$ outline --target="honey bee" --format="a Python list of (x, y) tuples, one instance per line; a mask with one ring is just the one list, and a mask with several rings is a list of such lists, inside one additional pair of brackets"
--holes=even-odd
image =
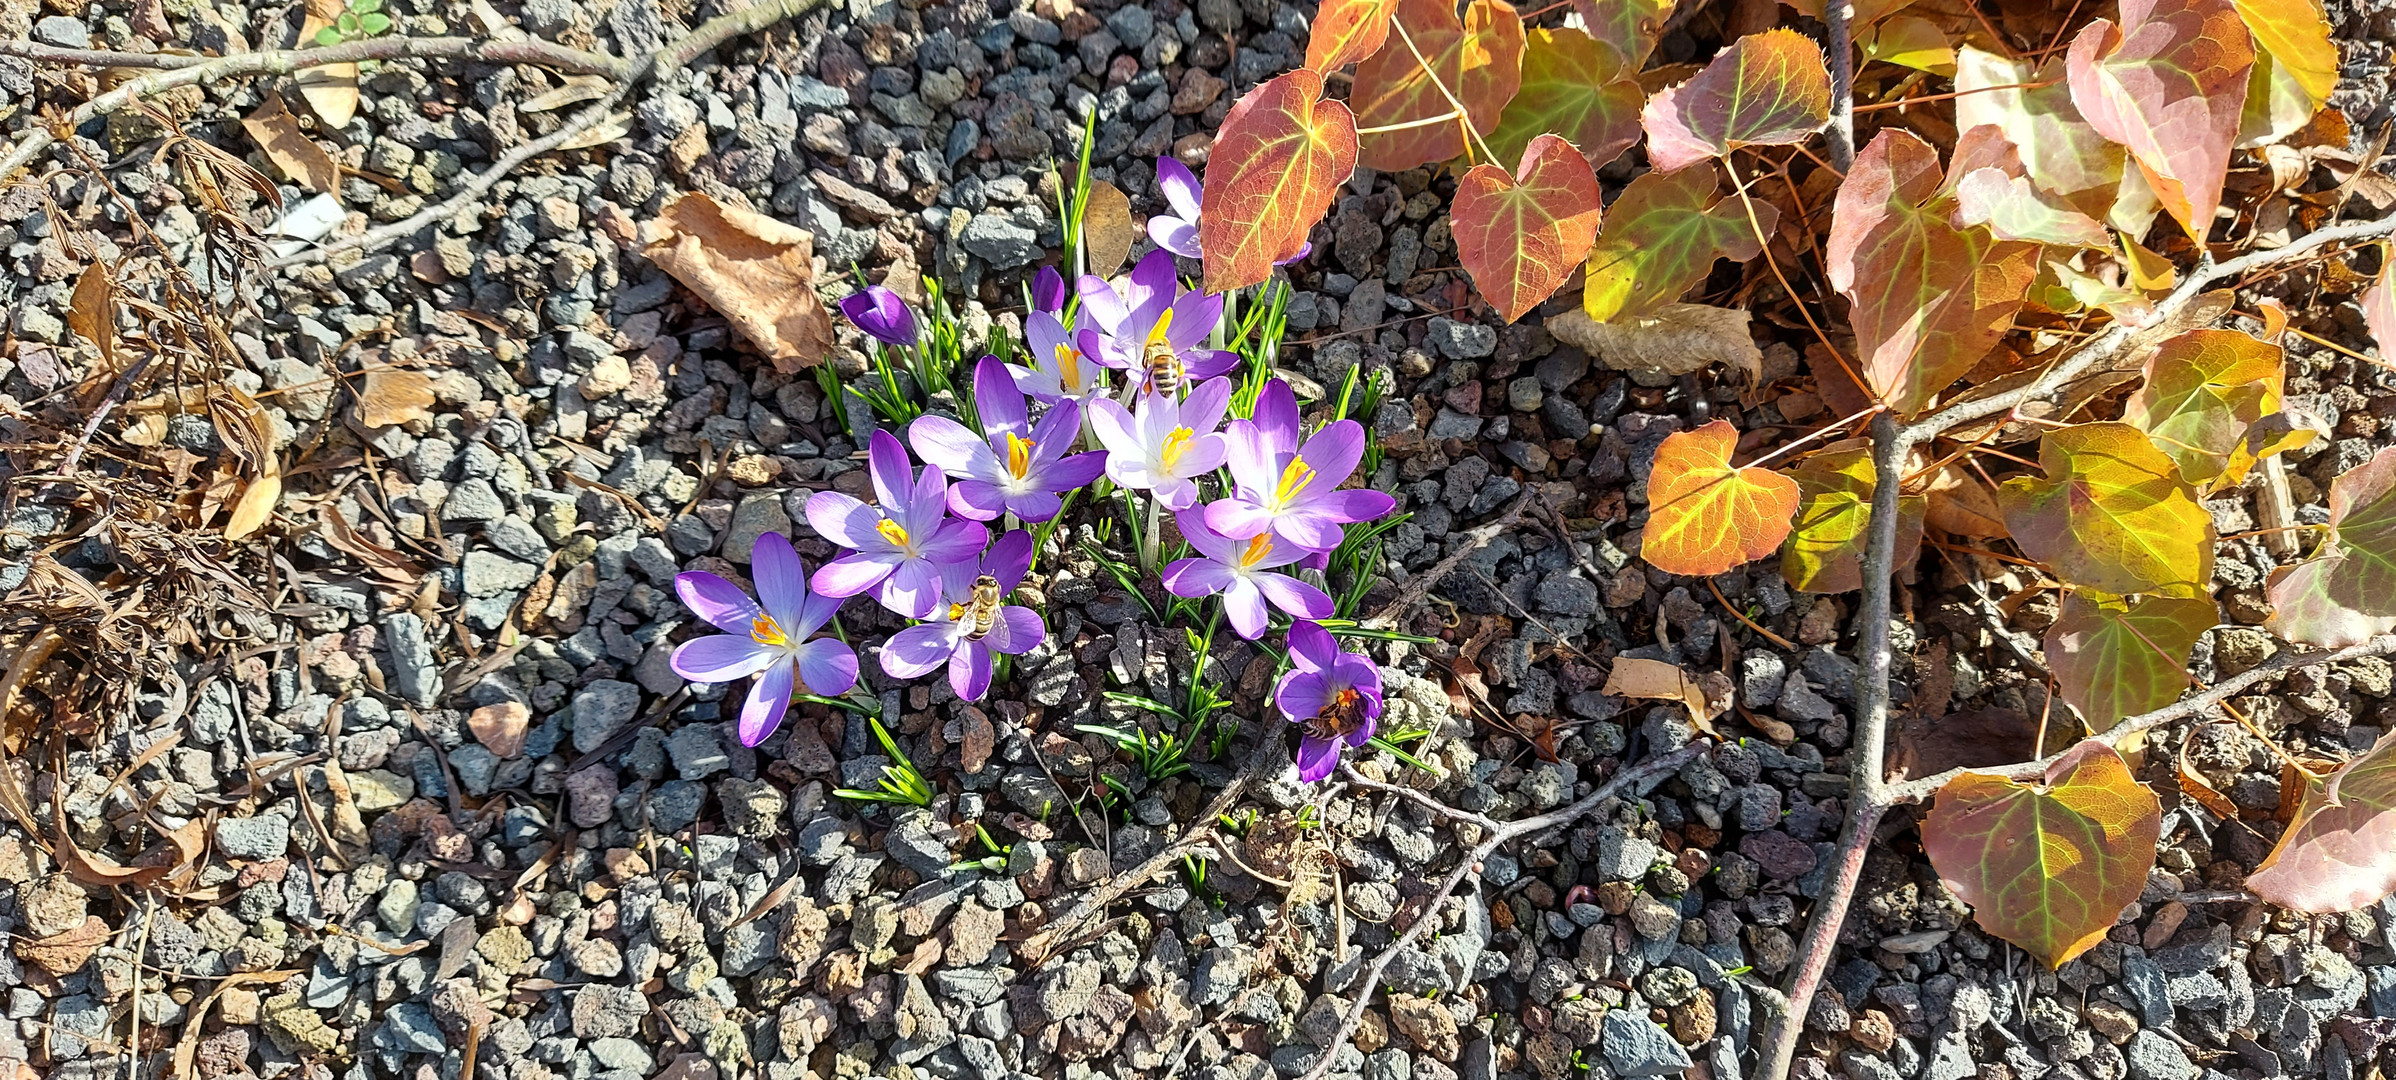
[(1332, 740), (1343, 740), (1362, 728), (1366, 720), (1363, 697), (1355, 688), (1342, 688), (1313, 716), (1306, 719), (1303, 724), (1306, 733), (1319, 739)]
[(1178, 394), (1186, 378), (1186, 370), (1181, 359), (1169, 341), (1155, 340), (1148, 343), (1144, 351), (1144, 365), (1148, 386), (1152, 392), (1169, 399)]
[(980, 640), (992, 632), (997, 624), (1001, 598), (1001, 593), (996, 579), (988, 574), (977, 578), (965, 603), (952, 606), (952, 618), (967, 627), (967, 640)]

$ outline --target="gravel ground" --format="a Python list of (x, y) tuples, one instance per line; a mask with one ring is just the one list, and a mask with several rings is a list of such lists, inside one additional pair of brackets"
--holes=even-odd
[[(179, 1052), (198, 1076), (479, 1078), (1295, 1077), (1331, 1054), (1331, 1075), (1369, 1080), (1739, 1076), (1842, 823), (1851, 674), (1847, 599), (1792, 594), (1769, 559), (1712, 582), (1789, 649), (1728, 618), (1705, 586), (1634, 561), (1648, 463), (1663, 436), (1720, 415), (1748, 430), (1830, 418), (1798, 384), (1797, 338), (1767, 349), (1762, 388), (1624, 378), (1529, 323), (1505, 328), (1465, 304), (1439, 177), (1359, 175), (1292, 273), (1288, 375), (1311, 398), (1359, 366), (1395, 389), (1372, 422), (1388, 455), (1372, 481), (1414, 516), (1390, 535), (1371, 610), (1454, 552), (1466, 555), (1399, 624), (1434, 641), (1383, 648), (1392, 723), (1426, 727), (1434, 779), (1380, 754), (1359, 767), (1498, 820), (1556, 808), (1697, 736), (1682, 713), (1600, 693), (1612, 657), (1648, 657), (1728, 674), (1742, 706), (1699, 758), (1495, 856), (1437, 911), (1424, 902), (1480, 829), (1380, 792), (1296, 782), (1282, 728), (1260, 706), (1272, 663), (1236, 640), (1215, 649), (1241, 735), (1157, 784), (1075, 724), (1144, 722), (1098, 692), (1177, 693), (1189, 648), (1072, 546), (1034, 577), (1053, 636), (983, 705), (867, 672), (899, 742), (942, 792), (929, 809), (892, 812), (831, 797), (887, 763), (859, 720), (809, 705), (754, 751), (731, 737), (722, 687), (682, 697), (667, 654), (700, 629), (671, 592), (678, 569), (742, 575), (761, 532), (788, 531), (812, 563), (831, 554), (799, 512), (812, 491), (864, 489), (856, 442), (817, 387), (738, 351), (724, 323), (609, 229), (690, 190), (810, 229), (823, 264), (902, 284), (933, 273), (983, 334), (1059, 238), (1052, 173), (1096, 107), (1095, 175), (1160, 210), (1147, 160), (1169, 152), (1196, 166), (1236, 93), (1300, 59), (1311, 9), (1267, 0), (1018, 9), (855, 2), (729, 46), (644, 88), (618, 141), (536, 159), (459, 216), (385, 250), (259, 276), (228, 381), (267, 403), (294, 488), (271, 551), (222, 556), (273, 602), (132, 666), (122, 705), (65, 739), (64, 770), (18, 761), (40, 834), (0, 833), (0, 1055), (55, 1078), (165, 1075)], [(2270, 834), (2178, 804), (2164, 763), (2165, 842), (2145, 894), (2103, 944), (2054, 973), (1974, 929), (1900, 827), (1877, 848), (1797, 1074), (1874, 1079), (2372, 1077), (2396, 1062), (2396, 905), (2318, 920), (2266, 909), (2237, 890)], [(348, 167), (344, 203), (371, 223), (398, 221), (569, 113), (525, 107), (562, 80), (533, 67), (392, 62), (366, 74), (358, 119), (320, 137)], [(66, 386), (93, 360), (63, 325), (89, 234), (124, 236), (123, 216), (85, 179), (0, 196), (14, 352), (0, 346), (0, 442), (58, 446)], [(1945, 560), (1928, 558), (1896, 632), (1902, 700), (2037, 717), (2046, 696)], [(287, 40), (293, 9), (181, 0), (73, 5), (0, 7), (0, 37), (141, 51)], [(104, 585), (160, 557), (18, 487), (0, 552), (10, 606), (54, 604), (59, 571)], [(2396, 386), (2383, 369), (2294, 342), (2288, 392), (2338, 419), (2337, 439), (2293, 456), (2297, 497), (2315, 521), (2328, 480), (2383, 446)], [(2391, 666), (2368, 660), (2298, 676), (2237, 704), (2291, 748), (2366, 748), (2391, 721)], [(1266, 755), (1230, 815), (1246, 829), (1204, 875), (1159, 876), (1035, 966), (1020, 946), (1181, 832), (1252, 754)], [(580, 48), (642, 54), (715, 13), (677, 0), (499, 5), (529, 34)], [(139, 162), (157, 128), (120, 119), (79, 132), (179, 262), (204, 266), (203, 224), (186, 189)], [(209, 821), (213, 851), (183, 893), (79, 884), (55, 854), (64, 841), (130, 864), (158, 822)], [(2231, 620), (2197, 648), (2203, 679), (2248, 669), (2272, 653), (2260, 586), (2280, 558), (2258, 538), (2224, 543), (2216, 575)], [(2190, 760), (2243, 809), (2278, 806), (2277, 762), (2235, 727), (2197, 731)], [(423, 357), (435, 378), (431, 417), (368, 428), (338, 376)], [(185, 132), (261, 161), (234, 123), (279, 84), (234, 80), (166, 95)], [(0, 115), (15, 137), (98, 84), (0, 56)], [(2385, 115), (2386, 13), (2341, 10), (2357, 129)], [(2274, 283), (2314, 332), (2360, 346), (2360, 315), (2296, 274)], [(1437, 930), (1395, 957), (1356, 1037), (1330, 1047), (1365, 964), (1422, 918)], [(469, 32), (489, 6), (390, 0), (402, 33)], [(338, 532), (429, 568), (429, 592), (376, 571)], [(169, 423), (168, 445), (198, 456), (221, 450), (208, 424)], [(2210, 504), (2224, 534), (2254, 527), (2248, 494)], [(1089, 804), (1104, 772), (1136, 794), (1110, 815)], [(2051, 600), (2016, 608), (2011, 630), (2043, 631)], [(1663, 42), (1666, 62), (1701, 55), (1686, 29)], [(852, 636), (898, 625), (852, 604)], [(862, 371), (853, 329), (835, 362)]]

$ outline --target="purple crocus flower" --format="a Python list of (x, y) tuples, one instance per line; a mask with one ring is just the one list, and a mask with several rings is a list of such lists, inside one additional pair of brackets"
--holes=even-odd
[(838, 304), (845, 315), (869, 335), (892, 346), (907, 347), (915, 345), (919, 337), (913, 313), (895, 292), (880, 285), (869, 285), (862, 291), (842, 299)]
[[(1171, 211), (1149, 218), (1147, 228), (1150, 237), (1159, 247), (1181, 257), (1199, 259), (1203, 257), (1198, 223), (1201, 211), (1202, 188), (1197, 178), (1183, 163), (1169, 156), (1157, 158), (1156, 172), (1158, 183)], [(1305, 258), (1311, 251), (1311, 242), (1302, 242), (1301, 248), (1288, 258), (1276, 261), (1275, 265), (1287, 265)]]
[(1183, 535), (1201, 556), (1176, 561), (1167, 566), (1161, 579), (1168, 592), (1190, 599), (1220, 593), (1232, 626), (1241, 637), (1254, 641), (1268, 629), (1268, 603), (1299, 619), (1329, 619), (1336, 611), (1333, 600), (1322, 591), (1292, 577), (1269, 571), (1297, 562), (1309, 554), (1266, 530), (1243, 542), (1226, 537), (1207, 526), (1204, 513), (1189, 509), (1176, 515)]
[(1296, 452), (1303, 438), (1301, 419), (1294, 391), (1286, 381), (1276, 378), (1267, 381), (1259, 391), (1250, 419), (1266, 451), (1278, 458)]
[(1092, 481), (1105, 470), (1105, 453), (1066, 454), (1080, 434), (1081, 410), (1077, 402), (1067, 399), (1049, 409), (1035, 428), (1029, 423), (1025, 396), (1017, 389), (1005, 366), (993, 356), (983, 356), (975, 371), (975, 400), (987, 440), (945, 416), (927, 415), (917, 418), (908, 431), (915, 448), (924, 461), (960, 478), (947, 490), (948, 507), (961, 517), (987, 521), (1009, 512), (1028, 522), (1048, 521), (1061, 510), (1061, 494)]
[(1206, 523), (1219, 533), (1242, 541), (1271, 530), (1300, 548), (1319, 551), (1336, 548), (1343, 538), (1342, 524), (1375, 519), (1395, 509), (1391, 495), (1370, 489), (1339, 489), (1360, 463), (1365, 443), (1363, 428), (1352, 420), (1340, 420), (1322, 428), (1290, 455), (1277, 452), (1276, 437), (1252, 421), (1237, 421), (1226, 428), (1227, 461), (1235, 486), (1231, 496), (1206, 506)]
[(1084, 352), (1097, 357), (1108, 366), (1134, 371), (1152, 385), (1158, 368), (1171, 369), (1178, 383), (1192, 383), (1229, 372), (1240, 363), (1237, 353), (1202, 347), (1222, 317), (1223, 298), (1194, 291), (1181, 292), (1170, 251), (1157, 250), (1144, 257), (1125, 280), (1122, 292), (1095, 276), (1083, 276), (1079, 286), (1083, 309), (1098, 328), (1076, 334)]
[(1069, 296), (1067, 285), (1060, 273), (1053, 266), (1042, 266), (1036, 275), (1032, 294), (1034, 311), (1053, 315), (1062, 311)]
[[(1032, 363), (1030, 367), (1009, 365), (1017, 389), (1049, 405), (1069, 399), (1085, 400), (1104, 392), (1107, 364), (1086, 352), (1073, 331), (1069, 331), (1055, 314), (1036, 310), (1026, 317), (1025, 338)], [(1076, 329), (1090, 329), (1087, 312), (1076, 315)]]
[(941, 596), (938, 567), (968, 559), (987, 542), (987, 529), (978, 522), (947, 519), (947, 481), (939, 467), (927, 465), (916, 478), (903, 445), (891, 434), (876, 429), (869, 441), (869, 470), (879, 506), (869, 505), (840, 492), (818, 492), (806, 504), (806, 517), (814, 530), (850, 551), (815, 571), (812, 587), (820, 595), (846, 598), (878, 587), (877, 599), (891, 610), (913, 619), (929, 616)]
[(1275, 690), (1275, 702), (1286, 718), (1304, 730), (1296, 757), (1301, 781), (1312, 782), (1327, 778), (1336, 767), (1342, 747), (1361, 747), (1373, 736), (1383, 706), (1380, 670), (1367, 656), (1341, 651), (1330, 633), (1313, 622), (1294, 622), (1286, 637), (1294, 669), (1283, 676)]
[(1038, 646), (1046, 635), (1041, 617), (1030, 608), (1001, 603), (1018, 586), (1030, 564), (1032, 539), (1024, 530), (1011, 530), (1003, 536), (977, 561), (956, 560), (941, 575), (944, 602), (921, 623), (895, 633), (884, 646), (880, 659), (884, 670), (892, 676), (912, 680), (946, 663), (952, 688), (960, 699), (977, 701), (988, 691), (992, 678), (992, 653), (1022, 654)]
[(1233, 390), (1229, 379), (1218, 377), (1201, 384), (1182, 402), (1152, 394), (1139, 396), (1133, 412), (1113, 400), (1099, 399), (1092, 403), (1092, 428), (1107, 451), (1106, 472), (1121, 487), (1151, 491), (1165, 508), (1180, 511), (1194, 506), (1199, 493), (1193, 479), (1211, 473), (1223, 463), (1226, 452), (1222, 437), (1216, 433)]
[(737, 730), (742, 745), (756, 747), (780, 726), (795, 690), (830, 696), (846, 693), (855, 683), (858, 672), (857, 658), (849, 646), (836, 638), (810, 639), (841, 607), (841, 599), (809, 593), (807, 570), (785, 535), (768, 531), (757, 538), (752, 557), (758, 600), (753, 600), (725, 578), (705, 571), (685, 571), (676, 577), (676, 591), (691, 610), (725, 633), (698, 638), (679, 645), (669, 661), (675, 673), (694, 682), (723, 683), (757, 675), (742, 708)]

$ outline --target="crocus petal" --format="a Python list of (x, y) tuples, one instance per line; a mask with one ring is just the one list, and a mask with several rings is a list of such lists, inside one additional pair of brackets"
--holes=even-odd
[(960, 517), (978, 521), (994, 520), (1006, 511), (1008, 500), (1004, 492), (995, 485), (977, 480), (962, 480), (949, 489), (947, 499), (948, 508)]
[(1175, 561), (1167, 565), (1162, 575), (1162, 583), (1167, 591), (1185, 598), (1197, 598), (1224, 591), (1237, 577), (1233, 571), (1222, 563), (1209, 558), (1188, 558)]
[(889, 545), (876, 529), (883, 516), (879, 510), (843, 493), (827, 491), (813, 494), (805, 505), (805, 515), (809, 524), (816, 532), (843, 547), (855, 550), (885, 550)]
[(1036, 276), (1033, 292), (1034, 307), (1037, 313), (1053, 313), (1063, 310), (1067, 295), (1066, 284), (1058, 271), (1053, 266), (1042, 266)]
[[(1062, 498), (1053, 490), (1033, 490), (1004, 496), (1004, 505), (1007, 511), (1015, 514), (1020, 521), (1034, 524), (1046, 522), (1055, 517), (1062, 509)], [(1064, 485), (1069, 488), (1076, 485)]]
[(1102, 279), (1094, 275), (1084, 275), (1076, 282), (1076, 290), (1081, 299), (1080, 311), (1091, 319), (1098, 328), (1110, 334), (1114, 333), (1131, 311), (1131, 306)]
[(1186, 510), (1175, 514), (1175, 522), (1192, 547), (1208, 558), (1222, 563), (1235, 563), (1245, 544), (1224, 535), (1210, 524), (1205, 510)]
[(1153, 495), (1165, 509), (1179, 512), (1188, 510), (1196, 505), (1198, 494), (1197, 486), (1190, 480), (1178, 477), (1163, 477), (1155, 479), (1150, 489)]
[(1109, 399), (1101, 398), (1091, 401), (1089, 415), (1091, 428), (1101, 443), (1111, 454), (1125, 458), (1141, 456), (1143, 449), (1135, 431), (1135, 418), (1121, 405)]
[(1336, 612), (1335, 602), (1323, 591), (1295, 578), (1282, 574), (1261, 573), (1252, 575), (1250, 579), (1273, 605), (1298, 619), (1320, 619), (1332, 617)]
[(978, 702), (987, 691), (992, 680), (991, 650), (981, 642), (961, 642), (952, 654), (948, 669), (952, 689), (961, 700)]
[(746, 635), (762, 609), (756, 602), (729, 581), (714, 573), (703, 571), (687, 571), (676, 576), (676, 590), (685, 605), (707, 622), (730, 633)]
[(1321, 739), (1311, 735), (1302, 737), (1296, 756), (1296, 761), (1301, 782), (1317, 782), (1327, 778), (1335, 771), (1340, 755), (1340, 744), (1337, 740)]
[(795, 662), (798, 678), (809, 692), (822, 696), (836, 696), (846, 693), (855, 685), (859, 670), (857, 658), (849, 645), (836, 639), (827, 638), (806, 642), (795, 651)]
[(1331, 671), (1339, 655), (1339, 649), (1333, 636), (1321, 626), (1311, 621), (1300, 621), (1293, 624), (1287, 634), (1287, 643), (1293, 663), (1301, 671), (1324, 672)]
[(1221, 422), (1235, 388), (1228, 378), (1213, 377), (1197, 384), (1179, 406), (1179, 424), (1201, 435), (1214, 432)]
[(1365, 698), (1364, 708), (1366, 716), (1378, 716), (1381, 708), (1381, 676), (1378, 666), (1362, 654), (1342, 652), (1334, 664), (1330, 673), (1333, 680), (1358, 690)]
[(1279, 460), (1280, 449), (1266, 430), (1249, 421), (1235, 420), (1226, 426), (1222, 436), (1226, 451), (1225, 464), (1231, 474), (1235, 487), (1259, 499), (1267, 497), (1278, 485), (1283, 463)]
[(1384, 492), (1367, 488), (1351, 488), (1327, 493), (1317, 504), (1318, 508), (1341, 522), (1357, 522), (1375, 520), (1393, 511), (1396, 505), (1394, 497)]
[(1285, 675), (1275, 690), (1274, 703), (1292, 723), (1316, 716), (1331, 701), (1335, 691), (1326, 675), (1318, 671), (1296, 670)]
[(1177, 216), (1194, 221), (1200, 214), (1202, 188), (1194, 173), (1183, 163), (1169, 156), (1161, 156), (1157, 159), (1156, 174), (1159, 188)]
[(835, 598), (845, 598), (863, 593), (885, 580), (904, 558), (896, 553), (874, 552), (852, 552), (817, 568), (811, 580), (813, 591), (818, 595)]
[(954, 649), (954, 624), (942, 622), (921, 624), (903, 629), (892, 635), (882, 648), (880, 660), (885, 673), (897, 678), (908, 679), (919, 677), (948, 662)]
[(1186, 352), (1205, 342), (1221, 321), (1223, 302), (1221, 296), (1192, 292), (1180, 295), (1171, 305), (1172, 323), (1166, 332), (1166, 339), (1177, 352)]
[(847, 597), (831, 597), (811, 592), (803, 603), (795, 625), (784, 628), (794, 639), (809, 637), (832, 619), (846, 602)]
[(1259, 395), (1251, 417), (1262, 438), (1262, 442), (1276, 453), (1292, 453), (1298, 445), (1301, 419), (1293, 390), (1287, 382), (1278, 378), (1267, 381)]
[(1009, 655), (1026, 653), (1037, 647), (1046, 638), (1046, 628), (1038, 613), (1029, 608), (1017, 605), (1006, 605), (1001, 607), (996, 623), (984, 640), (992, 648)]
[(985, 355), (976, 366), (974, 380), (975, 407), (985, 432), (993, 440), (1010, 433), (1022, 438), (1030, 427), (1024, 398), (1005, 374), (1004, 366), (995, 356)]
[(1336, 548), (1345, 538), (1340, 522), (1333, 520), (1329, 514), (1312, 507), (1284, 511), (1272, 519), (1272, 528), (1278, 537), (1294, 547), (1305, 550), (1330, 550)]
[(1224, 610), (1235, 631), (1244, 639), (1254, 640), (1261, 636), (1269, 626), (1269, 612), (1265, 597), (1254, 582), (1245, 577), (1235, 577), (1223, 594)]
[(897, 513), (901, 523), (910, 536), (918, 538), (939, 528), (945, 516), (946, 494), (948, 478), (939, 466), (927, 464), (922, 470), (910, 499)]
[(1328, 496), (1355, 471), (1365, 449), (1365, 435), (1361, 425), (1352, 420), (1340, 420), (1326, 426), (1307, 440), (1298, 455), (1316, 473), (1302, 498), (1318, 499)]
[(894, 346), (913, 345), (917, 339), (917, 329), (912, 313), (901, 298), (891, 290), (879, 285), (870, 285), (862, 292), (843, 298), (839, 303), (843, 313), (869, 335)]
[(1013, 592), (1020, 584), (1030, 564), (1033, 548), (1033, 541), (1029, 531), (1016, 528), (1004, 534), (991, 546), (980, 562), (981, 573), (991, 576), (997, 581), (1002, 594)]
[(897, 514), (907, 503), (913, 471), (906, 449), (896, 436), (877, 428), (869, 438), (869, 470), (877, 501), (887, 512)]
[(920, 458), (943, 469), (943, 474), (991, 480), (1003, 467), (984, 439), (954, 420), (939, 415), (924, 415), (914, 420), (908, 428), (909, 439)]
[(1072, 490), (1087, 484), (1105, 472), (1109, 455), (1105, 452), (1087, 452), (1063, 458), (1050, 465), (1042, 474), (1042, 486), (1050, 493)]
[(1176, 471), (1183, 477), (1203, 476), (1223, 465), (1227, 457), (1228, 446), (1221, 434), (1203, 434), (1190, 439), (1184, 446), (1181, 457), (1176, 463)]
[(755, 674), (774, 662), (778, 655), (774, 650), (757, 642), (746, 634), (708, 635), (683, 643), (672, 654), (670, 664), (676, 674), (687, 680), (706, 683), (727, 683)]
[(939, 526), (928, 539), (918, 540), (918, 550), (925, 560), (941, 563), (972, 560), (988, 542), (988, 528), (979, 522), (952, 520)]
[(1279, 266), (1287, 266), (1299, 262), (1312, 253), (1313, 249), (1310, 241), (1302, 241), (1300, 248), (1291, 256), (1276, 261), (1274, 265)]
[(884, 606), (903, 616), (920, 619), (929, 616), (936, 608), (941, 596), (938, 576), (932, 563), (924, 559), (908, 559), (899, 563), (881, 583), (876, 597)]
[(1357, 728), (1346, 736), (1346, 743), (1349, 747), (1360, 748), (1366, 745), (1377, 731), (1377, 717), (1369, 714)]
[(769, 531), (759, 535), (752, 552), (752, 567), (760, 603), (768, 615), (788, 632), (798, 624), (808, 593), (807, 571), (803, 562), (786, 537), (779, 532)]
[(791, 663), (779, 662), (765, 669), (752, 686), (743, 706), (737, 727), (738, 738), (744, 746), (754, 747), (761, 743), (779, 727), (787, 711), (794, 688), (794, 669)]
[(1205, 506), (1204, 511), (1206, 525), (1223, 536), (1239, 540), (1246, 540), (1274, 526), (1274, 516), (1255, 504), (1244, 499), (1235, 497), (1216, 501)]
[(1179, 291), (1176, 266), (1170, 252), (1152, 251), (1141, 259), (1128, 277), (1124, 300), (1134, 308), (1149, 306), (1157, 297), (1170, 301)]
[(1205, 379), (1220, 376), (1237, 368), (1242, 362), (1240, 355), (1232, 351), (1200, 349), (1183, 353), (1186, 374), (1191, 378)]
[(1165, 215), (1149, 217), (1147, 224), (1147, 231), (1151, 239), (1162, 249), (1185, 258), (1203, 258), (1203, 252), (1199, 242), (1199, 230), (1193, 218), (1184, 218)]

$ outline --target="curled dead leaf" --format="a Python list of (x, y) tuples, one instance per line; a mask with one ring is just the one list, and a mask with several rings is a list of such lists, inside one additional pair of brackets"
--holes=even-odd
[(1617, 318), (1601, 324), (1577, 308), (1548, 317), (1546, 327), (1557, 340), (1579, 347), (1611, 370), (1677, 376), (1693, 372), (1715, 363), (1743, 372), (1751, 383), (1761, 376), (1763, 358), (1748, 329), (1750, 320), (1748, 311), (1700, 304), (1672, 303), (1637, 318)]
[(1137, 235), (1132, 219), (1129, 199), (1121, 190), (1106, 182), (1092, 180), (1081, 226), (1088, 273), (1104, 277), (1112, 276), (1128, 257)]
[(366, 373), (362, 379), (357, 408), (359, 423), (370, 428), (398, 425), (429, 416), (435, 397), (432, 378), (419, 371), (391, 368), (377, 368)]
[[(1709, 736), (1720, 737), (1711, 722), (1729, 708), (1732, 695), (1728, 678), (1715, 671), (1694, 677), (1674, 664), (1644, 658), (1617, 657), (1602, 693), (1620, 697), (1682, 702), (1695, 726)], [(1720, 680), (1720, 687), (1708, 687), (1707, 674)]]
[(300, 130), (297, 118), (290, 113), (279, 94), (269, 92), (259, 107), (241, 121), (243, 128), (264, 153), (286, 176), (310, 190), (339, 197), (340, 168), (329, 154)]
[(769, 358), (780, 372), (793, 373), (823, 362), (834, 344), (829, 313), (814, 291), (812, 233), (743, 208), (722, 205), (703, 193), (683, 194), (664, 206), (658, 218), (648, 223), (643, 254), (707, 302), (745, 340)]
[(116, 372), (116, 312), (113, 281), (105, 262), (95, 261), (87, 267), (79, 278), (71, 297), (67, 323), (76, 334), (93, 343), (99, 351), (104, 369)]
[[(312, 109), (325, 124), (334, 129), (346, 127), (355, 116), (359, 103), (358, 76), (360, 67), (355, 63), (339, 63), (315, 66), (299, 72), (295, 82)], [(303, 48), (313, 44), (319, 31), (333, 26), (346, 7), (345, 0), (308, 0), (304, 19), (299, 32), (298, 43)]]

